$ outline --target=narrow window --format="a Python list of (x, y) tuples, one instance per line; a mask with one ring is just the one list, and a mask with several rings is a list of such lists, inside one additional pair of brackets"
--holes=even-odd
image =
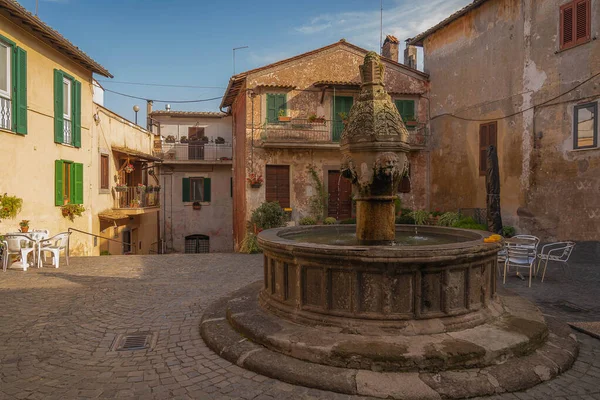
[(479, 175), (482, 176), (486, 174), (487, 166), (487, 151), (488, 147), (492, 145), (497, 147), (497, 122), (496, 121), (480, 125), (479, 138)]
[(182, 202), (211, 202), (211, 179), (206, 177), (194, 177), (190, 178), (182, 178)]
[(590, 41), (591, 37), (591, 4), (590, 0), (574, 0), (565, 4), (560, 7), (560, 49), (563, 50)]
[(12, 108), (11, 89), (12, 85), (11, 74), (11, 53), (12, 47), (4, 43), (0, 42), (0, 128), (9, 130), (12, 129)]
[(598, 103), (589, 103), (586, 104), (575, 106), (574, 113), (574, 148), (577, 149), (597, 147), (598, 137), (598, 118), (597, 114), (598, 108)]
[(103, 189), (109, 189), (109, 156), (105, 154), (101, 154), (100, 165), (101, 169), (100, 174), (100, 188)]
[(266, 168), (266, 177), (265, 181), (266, 195), (266, 202), (278, 202), (282, 208), (290, 208), (290, 185), (289, 166), (285, 165), (268, 165)]
[(190, 178), (190, 184), (191, 201), (195, 201), (202, 202), (204, 198), (203, 191), (204, 187), (203, 182), (204, 178)]
[(266, 96), (267, 120), (268, 123), (274, 123), (278, 122), (280, 114), (287, 115), (287, 107), (286, 94), (267, 94)]
[(71, 80), (63, 77), (63, 116), (64, 124), (63, 143), (68, 144), (72, 144), (72, 109), (71, 105), (72, 100), (71, 89)]

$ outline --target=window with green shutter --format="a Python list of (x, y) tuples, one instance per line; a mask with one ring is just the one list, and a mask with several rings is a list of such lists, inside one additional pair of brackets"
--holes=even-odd
[(10, 130), (19, 134), (27, 135), (27, 55), (26, 51), (16, 45), (16, 43), (0, 35), (0, 128)]
[(272, 94), (268, 93), (266, 96), (267, 107), (267, 123), (274, 123), (278, 122), (279, 115), (282, 109), (284, 114), (287, 114), (287, 105), (286, 94)]
[(81, 147), (81, 83), (65, 72), (60, 70), (54, 70), (54, 139), (55, 143), (67, 144), (76, 147)]
[(395, 100), (395, 104), (404, 122), (411, 121), (415, 120), (415, 100)]
[(194, 177), (190, 178), (182, 178), (182, 202), (211, 202), (211, 179), (203, 177)]
[(67, 204), (83, 204), (83, 164), (64, 160), (55, 160), (55, 206), (61, 206)]

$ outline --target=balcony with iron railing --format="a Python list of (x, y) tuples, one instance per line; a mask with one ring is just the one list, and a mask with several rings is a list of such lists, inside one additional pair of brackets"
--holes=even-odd
[(121, 186), (115, 187), (114, 209), (129, 215), (141, 214), (149, 212), (155, 212), (159, 210), (160, 202), (160, 188), (149, 186), (142, 186), (129, 187)]
[(154, 150), (154, 156), (161, 158), (164, 163), (222, 163), (224, 164), (231, 163), (232, 157), (232, 147), (231, 143), (219, 143), (189, 142), (187, 143), (163, 143)]

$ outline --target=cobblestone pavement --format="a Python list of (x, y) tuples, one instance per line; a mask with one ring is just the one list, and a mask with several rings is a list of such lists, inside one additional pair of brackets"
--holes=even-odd
[[(356, 397), (294, 386), (244, 370), (222, 359), (206, 347), (199, 335), (199, 321), (206, 306), (220, 297), (262, 277), (262, 257), (231, 254), (207, 254), (203, 255), (117, 256), (86, 258), (71, 258), (71, 266), (61, 263), (61, 269), (10, 270), (0, 276), (0, 399), (140, 398), (145, 399), (359, 399)], [(501, 395), (497, 399), (600, 399), (600, 341), (578, 333), (581, 344), (580, 356), (572, 370), (553, 380), (523, 393)], [(159, 338), (151, 351), (111, 351), (116, 335), (143, 331), (156, 333)], [(521, 285), (520, 280), (509, 284)]]

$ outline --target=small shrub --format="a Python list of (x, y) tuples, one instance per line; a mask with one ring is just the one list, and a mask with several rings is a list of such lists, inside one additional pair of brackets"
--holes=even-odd
[(316, 225), (317, 222), (315, 218), (308, 216), (306, 217), (304, 217), (299, 220), (299, 225)]
[(254, 233), (248, 232), (242, 242), (241, 242), (239, 251), (243, 253), (250, 254), (260, 253), (261, 251), (259, 246), (257, 237)]
[(342, 224), (356, 224), (356, 219), (354, 218), (348, 218), (350, 219), (345, 219), (340, 221), (339, 223)]
[(437, 222), (439, 226), (445, 226), (449, 227), (452, 226), (458, 222), (460, 218), (459, 214), (455, 212), (446, 212), (440, 216)]
[(461, 217), (453, 226), (453, 227), (465, 229), (486, 230), (488, 229), (485, 225), (477, 223), (472, 217)]
[(396, 216), (395, 223), (398, 224), (407, 224), (414, 225), (415, 223), (415, 221), (413, 217), (408, 213), (404, 214), (404, 213), (397, 217)]
[(337, 223), (336, 219), (332, 217), (328, 217), (322, 222), (326, 225), (333, 225)]
[(400, 198), (398, 197), (394, 200), (395, 210), (395, 215), (399, 215), (402, 211), (402, 203)]
[(278, 202), (268, 202), (264, 203), (253, 211), (249, 223), (249, 229), (260, 231), (267, 229), (276, 228), (285, 226), (285, 214)]
[(109, 256), (111, 255), (109, 251), (107, 250), (103, 250), (100, 252), (100, 256)]
[(509, 238), (513, 237), (516, 233), (516, 231), (514, 227), (510, 226), (503, 226), (502, 231), (502, 236)]
[(410, 215), (414, 220), (416, 225), (424, 225), (427, 220), (430, 216), (429, 212), (425, 210), (414, 210), (416, 211), (412, 211)]

